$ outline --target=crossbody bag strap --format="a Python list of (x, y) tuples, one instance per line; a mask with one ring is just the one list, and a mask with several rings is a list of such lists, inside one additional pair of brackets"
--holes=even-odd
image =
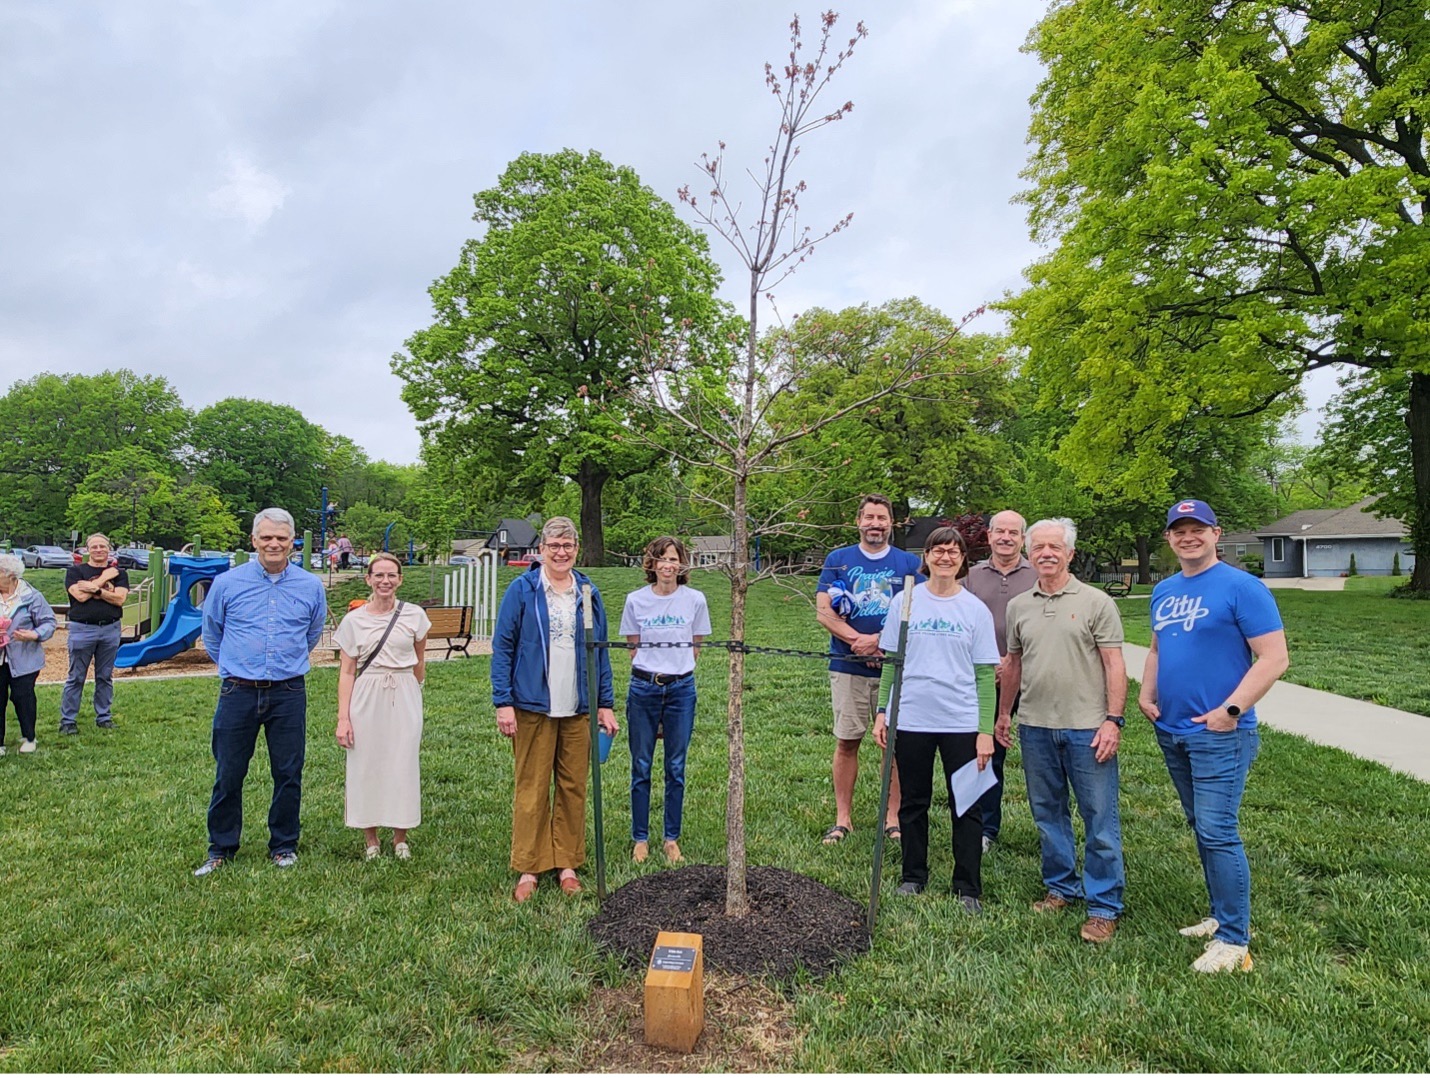
[(392, 616), (383, 634), (376, 647), (361, 664), (357, 670), (355, 677), (360, 677), (381, 652), (401, 614), (403, 602), (399, 600)]

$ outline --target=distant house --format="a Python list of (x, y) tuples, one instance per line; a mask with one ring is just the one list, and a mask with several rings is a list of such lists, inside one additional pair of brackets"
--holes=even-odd
[(1217, 544), (1219, 558), (1241, 568), (1244, 560), (1249, 554), (1258, 558), (1263, 555), (1263, 541), (1257, 534), (1250, 532), (1224, 532)]
[(692, 564), (696, 567), (706, 568), (733, 564), (734, 545), (732, 536), (692, 536), (688, 542)]
[(1305, 510), (1296, 512), (1257, 531), (1256, 535), (1263, 544), (1265, 577), (1300, 577), (1339, 576), (1349, 571), (1351, 556), (1355, 556), (1357, 572), (1364, 575), (1390, 575), (1398, 552), (1401, 570), (1408, 575), (1414, 567), (1414, 555), (1406, 526), (1396, 518), (1376, 516), (1368, 510), (1376, 499), (1368, 498), (1344, 510)]
[(491, 534), (481, 545), (489, 549), (497, 550), (503, 560), (522, 560), (537, 552), (539, 544), (539, 535), (533, 524), (526, 519), (512, 518), (502, 518)]
[(926, 543), (928, 535), (937, 528), (952, 525), (952, 520), (947, 517), (912, 517), (902, 524), (902, 533), (897, 544), (907, 551), (916, 554), (921, 554)]

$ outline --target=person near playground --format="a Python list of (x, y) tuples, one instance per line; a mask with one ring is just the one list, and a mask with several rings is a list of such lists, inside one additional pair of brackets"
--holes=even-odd
[(706, 597), (688, 585), (690, 568), (686, 547), (675, 537), (661, 535), (646, 546), (641, 563), (648, 585), (626, 596), (619, 629), (630, 644), (666, 644), (675, 646), (634, 649), (626, 712), (631, 761), (631, 795), (633, 861), (642, 863), (648, 858), (651, 775), (656, 739), (663, 739), (664, 779), (663, 853), (667, 862), (679, 862), (687, 752), (693, 730), (696, 706), (695, 668), (700, 642), (712, 632)]
[[(832, 768), (836, 821), (821, 837), (825, 846), (839, 843), (853, 831), (852, 809), (860, 745), (874, 717), (878, 702), (881, 654), (879, 638), (894, 596), (902, 590), (904, 577), (918, 573), (919, 559), (891, 545), (893, 526), (892, 502), (881, 494), (864, 495), (855, 514), (859, 543), (835, 549), (825, 559), (818, 583), (816, 598), (816, 619), (831, 635), (831, 660), (829, 664), (835, 744)], [(900, 786), (896, 775), (883, 823), (886, 835), (897, 841), (901, 835), (899, 822)]]
[(115, 725), (112, 715), (114, 665), (121, 639), (123, 608), (129, 585), (127, 572), (111, 564), (111, 544), (105, 535), (97, 533), (87, 538), (87, 561), (66, 569), (65, 588), (71, 600), (67, 617), (68, 672), (61, 699), (59, 733), (69, 735), (78, 733), (77, 721), (85, 682), (92, 665), (94, 674), (93, 704), (98, 728), (113, 729)]
[(1189, 498), (1168, 509), (1164, 534), (1179, 562), (1180, 572), (1155, 586), (1151, 602), (1152, 638), (1138, 703), (1155, 725), (1158, 742), (1185, 815), (1195, 835), (1209, 897), (1209, 916), (1179, 931), (1186, 937), (1211, 939), (1192, 969), (1205, 972), (1250, 971), (1250, 873), (1239, 825), (1239, 811), (1249, 771), (1260, 747), (1255, 706), (1290, 666), (1286, 638), (1276, 602), (1260, 579), (1218, 560), (1216, 545), (1222, 533), (1215, 513), (1205, 501)]
[(576, 870), (585, 862), (585, 809), (591, 746), (589, 708), (595, 705), (598, 724), (610, 736), (617, 734), (609, 653), (605, 647), (594, 649), (597, 666), (597, 700), (589, 700), (582, 589), (591, 585), (595, 640), (607, 640), (606, 614), (598, 591), (586, 576), (574, 570), (579, 548), (578, 530), (568, 517), (551, 517), (542, 529), (540, 544), (542, 565), (519, 576), (505, 591), (495, 622), (491, 668), (492, 697), (499, 733), (513, 741), (515, 770), (510, 867), (520, 875), (512, 897), (520, 904), (534, 896), (540, 875), (555, 869), (562, 893), (573, 896), (582, 890)]
[(270, 861), (281, 869), (297, 865), (302, 775), (306, 740), (306, 673), (327, 617), (326, 595), (319, 577), (288, 561), (294, 548), (294, 522), (289, 512), (273, 506), (254, 515), (251, 538), (257, 557), (218, 575), (203, 604), (202, 636), (205, 648), (218, 667), (220, 690), (214, 715), (211, 744), (217, 770), (208, 815), (209, 853), (194, 875), (207, 876), (233, 859), (241, 845), (243, 785), (260, 728), (264, 730), (274, 788), (268, 817)]
[[(985, 770), (994, 753), (995, 683), (999, 658), (991, 612), (961, 582), (969, 570), (966, 539), (954, 526), (934, 528), (925, 543), (923, 571), (929, 579), (913, 588), (899, 691), (894, 758), (903, 791), (898, 817), (902, 833), (902, 879), (896, 893), (906, 895), (922, 894), (928, 883), (929, 810), (932, 799), (935, 755), (941, 760), (946, 791), (954, 772), (976, 759), (979, 771)], [(951, 841), (953, 859), (952, 890), (969, 912), (981, 911), (981, 816), (976, 801), (960, 816), (950, 793)], [(873, 736), (882, 749), (888, 742), (887, 714), (894, 678), (893, 664), (884, 664)], [(886, 620), (879, 642), (884, 653), (897, 652), (900, 630), (898, 613)]]
[[(1080, 931), (1081, 939), (1097, 945), (1111, 941), (1124, 906), (1125, 876), (1120, 823), (1118, 751), (1123, 727), (1127, 686), (1122, 623), (1114, 600), (1102, 590), (1086, 585), (1070, 573), (1077, 537), (1075, 524), (1065, 517), (1037, 521), (1027, 532), (1027, 549), (1038, 574), (1035, 587), (1010, 601), (1007, 608), (1007, 652), (996, 732), (1007, 743), (1015, 697), (1020, 703), (1018, 733), (1030, 811), (1040, 836), (1043, 898), (1033, 904), (1035, 912), (1057, 912), (1083, 899), (1088, 916)], [(1080, 878), (1068, 795), (1070, 787), (1084, 824), (1083, 872)]]
[(344, 533), (337, 538), (336, 549), (339, 561), (339, 569), (346, 571), (350, 566), (351, 557), (354, 549), (351, 541)]
[(25, 569), (22, 559), (12, 553), (0, 554), (0, 756), (5, 754), (5, 734), (7, 703), (12, 700), (21, 732), (20, 754), (36, 752), (37, 703), (34, 683), (45, 664), (44, 643), (52, 637), (56, 628), (55, 614), (42, 594), (22, 579)]
[[(993, 514), (988, 525), (990, 557), (972, 566), (963, 585), (987, 605), (994, 617), (995, 631), (1000, 655), (1006, 656), (1006, 611), (1010, 599), (1031, 589), (1036, 582), (1037, 573), (1023, 553), (1026, 522), (1020, 514), (1010, 509)], [(1008, 747), (1006, 736), (1001, 739), (995, 733), (995, 751), (993, 765), (997, 783), (980, 798), (979, 805), (983, 826), (982, 849), (985, 854), (990, 852), (1001, 830), (1005, 766)], [(1011, 706), (1013, 714), (1017, 712), (1018, 701), (1015, 695)]]
[(364, 831), (366, 860), (381, 856), (379, 827), (392, 829), (395, 857), (409, 859), (407, 832), (421, 822), (419, 754), (423, 728), (422, 685), (425, 679), (425, 646), (431, 623), (422, 607), (395, 598), (402, 581), (402, 565), (396, 557), (386, 552), (373, 555), (364, 574), (372, 595), (368, 602), (347, 613), (333, 638), (341, 653), (335, 738), (346, 753), (345, 824)]

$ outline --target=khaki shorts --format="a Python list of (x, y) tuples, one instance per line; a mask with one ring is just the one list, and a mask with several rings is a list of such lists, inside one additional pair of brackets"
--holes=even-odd
[(871, 677), (831, 671), (829, 675), (834, 716), (834, 735), (841, 740), (857, 741), (864, 737), (877, 710), (880, 681), (878, 676)]

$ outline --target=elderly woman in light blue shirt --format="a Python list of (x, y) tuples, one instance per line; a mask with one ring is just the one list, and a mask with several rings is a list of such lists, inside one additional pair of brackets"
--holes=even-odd
[(5, 754), (5, 729), (7, 703), (13, 701), (22, 736), (19, 752), (28, 754), (36, 751), (36, 709), (35, 682), (45, 663), (44, 644), (55, 632), (56, 618), (50, 605), (39, 591), (22, 580), (25, 566), (17, 555), (0, 553), (0, 756)]

